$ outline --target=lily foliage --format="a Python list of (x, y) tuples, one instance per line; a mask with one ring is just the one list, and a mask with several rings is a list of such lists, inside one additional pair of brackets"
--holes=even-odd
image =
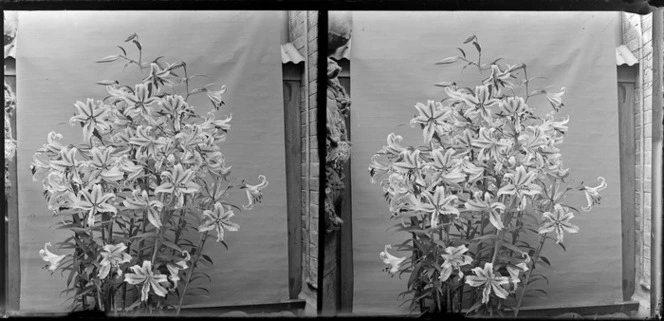
[[(82, 144), (62, 144), (62, 134), (50, 132), (47, 143), (35, 153), (31, 167), (34, 180), (42, 180), (48, 207), (58, 218), (57, 228), (70, 230), (73, 234), (52, 248), (49, 241), (39, 253), (51, 272), (59, 270), (67, 277), (67, 289), (61, 292), (68, 295), (74, 310), (100, 310), (115, 314), (162, 312), (168, 310), (180, 311), (185, 295), (209, 295), (205, 280), (212, 281), (198, 266), (211, 266), (212, 260), (205, 252), (206, 241), (213, 240), (226, 247), (224, 231), (238, 231), (239, 226), (230, 219), (243, 208), (228, 202), (233, 190), (245, 190), (248, 199), (244, 209), (249, 210), (260, 201), (268, 180), (260, 174), (256, 186), (232, 178), (220, 145), (226, 140), (232, 115), (216, 120), (215, 113), (224, 103), (221, 98), (226, 89), (212, 90), (213, 84), (191, 89), (193, 76), (188, 75), (185, 62), (168, 63), (162, 56), (148, 62), (143, 61), (143, 48), (137, 35), (133, 34), (124, 41), (133, 43), (138, 52), (138, 58), (131, 58), (124, 47), (118, 46), (122, 53), (101, 59), (97, 63), (108, 63), (119, 60), (139, 68), (144, 77), (139, 83), (131, 86), (114, 81), (99, 81), (109, 94), (103, 99), (79, 101), (74, 104), (76, 112), (69, 122), (82, 128), (84, 140)], [(188, 97), (199, 93), (206, 93), (212, 106), (206, 115), (200, 116), (198, 107), (188, 104)]]
[[(425, 314), (466, 312), (473, 315), (501, 315), (507, 313), (517, 314), (524, 296), (536, 295), (547, 291), (529, 285), (537, 281), (549, 281), (544, 274), (533, 273), (539, 263), (551, 264), (541, 253), (545, 242), (556, 242), (565, 250), (563, 234), (579, 232), (573, 220), (577, 208), (564, 202), (567, 192), (585, 192), (588, 203), (582, 210), (589, 211), (601, 200), (600, 190), (606, 187), (605, 178), (599, 177), (600, 185), (596, 187), (583, 186), (583, 182), (575, 183), (569, 178), (569, 169), (564, 167), (559, 147), (568, 129), (569, 117), (561, 119), (556, 116), (563, 106), (562, 97), (565, 91), (530, 90), (526, 64), (504, 65), (497, 60), (482, 64), (482, 48), (473, 34), (463, 44), (472, 44), (478, 54), (476, 60), (469, 59), (463, 49), (459, 48), (460, 55), (441, 60), (437, 64), (461, 63), (479, 70), (481, 83), (466, 88), (453, 82), (436, 83), (445, 90), (446, 97), (440, 101), (431, 100), (414, 105), (417, 113), (409, 125), (421, 128), (423, 144), (419, 146), (406, 146), (399, 135), (391, 133), (387, 136), (387, 144), (373, 156), (369, 170), (373, 182), (381, 185), (393, 219), (397, 221), (393, 230), (407, 233), (404, 243), (386, 246), (380, 256), (391, 275), (409, 274), (408, 287), (400, 296), (410, 296), (411, 307)], [(528, 98), (543, 94), (553, 109), (543, 117), (536, 116)], [(404, 251), (412, 254), (401, 257), (395, 251)]]

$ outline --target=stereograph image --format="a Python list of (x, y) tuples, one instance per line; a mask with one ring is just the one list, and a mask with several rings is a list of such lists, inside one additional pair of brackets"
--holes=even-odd
[(446, 315), (499, 318), (645, 318), (661, 316), (661, 179), (664, 33), (662, 9), (651, 7), (648, 13), (608, 12), (348, 11), (5, 11), (5, 195), (2, 267), (2, 313), (7, 316), (104, 315), (114, 317), (143, 316), (265, 317), (368, 316), (431, 317)]

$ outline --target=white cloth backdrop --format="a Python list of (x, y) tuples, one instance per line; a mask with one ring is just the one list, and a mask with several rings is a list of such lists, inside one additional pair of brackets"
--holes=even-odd
[[(378, 255), (384, 245), (403, 241), (402, 235), (385, 231), (391, 224), (380, 186), (371, 184), (367, 169), (371, 155), (385, 145), (387, 136), (391, 131), (404, 136), (404, 145), (419, 145), (422, 132), (407, 125), (415, 113), (414, 103), (445, 97), (442, 88), (432, 86), (435, 82), (469, 79), (478, 72), (471, 67), (462, 72), (458, 67), (433, 65), (440, 59), (458, 54), (457, 48), (471, 34), (476, 34), (483, 48), (483, 62), (503, 57), (503, 63), (527, 63), (529, 77), (542, 76), (549, 78), (536, 84), (551, 85), (552, 92), (567, 87), (562, 115), (570, 115), (569, 132), (561, 148), (566, 166), (571, 168), (570, 175), (595, 186), (600, 175), (609, 182), (601, 205), (592, 212), (577, 216), (574, 221), (581, 229), (579, 234), (565, 236), (566, 254), (556, 245), (545, 246), (544, 253), (551, 261), (553, 269), (541, 268), (551, 281), (548, 300), (527, 300), (528, 305), (560, 306), (621, 300), (621, 245), (617, 91), (614, 33), (619, 22), (619, 13), (549, 12), (355, 12), (353, 18), (351, 69), (352, 102), (351, 119), (353, 148), (352, 161), (354, 259), (355, 265), (354, 313), (405, 313), (406, 306), (399, 308), (398, 293), (405, 290), (407, 279), (392, 279), (381, 270), (384, 266)], [(543, 114), (551, 109), (542, 97), (528, 101)], [(475, 57), (475, 50), (465, 45), (467, 55)], [(584, 197), (575, 198), (571, 203), (582, 204)]]
[[(58, 294), (66, 287), (66, 279), (57, 273), (51, 277), (38, 253), (45, 242), (62, 240), (68, 233), (48, 228), (58, 220), (52, 217), (42, 196), (41, 182), (32, 182), (29, 166), (33, 153), (46, 142), (47, 134), (52, 130), (63, 134), (65, 143), (82, 141), (81, 128), (69, 126), (68, 121), (75, 111), (73, 104), (88, 97), (100, 99), (106, 95), (103, 86), (95, 85), (96, 81), (110, 79), (137, 81), (141, 79), (134, 65), (122, 71), (122, 63), (96, 64), (95, 60), (115, 53), (128, 35), (137, 32), (143, 45), (145, 58), (153, 59), (162, 54), (169, 59), (186, 61), (190, 74), (207, 74), (209, 79), (198, 78), (201, 86), (211, 81), (227, 85), (226, 105), (217, 115), (217, 119), (232, 112), (231, 130), (222, 148), (235, 177), (248, 179), (250, 185), (258, 182), (258, 174), (265, 174), (269, 181), (262, 203), (249, 212), (237, 213), (235, 218), (241, 229), (225, 236), (231, 250), (227, 251), (218, 243), (205, 245), (216, 264), (209, 272), (212, 278), (210, 299), (189, 300), (184, 303), (226, 304), (279, 301), (288, 298), (286, 202), (282, 83), (280, 53), (280, 41), (285, 15), (277, 12), (209, 12), (200, 11), (178, 12), (95, 12), (71, 11), (32, 12), (20, 12), (17, 52), (18, 106), (17, 110), (19, 203), (21, 255), (21, 312), (45, 312), (64, 311), (68, 306), (61, 303), (67, 298)], [(204, 94), (190, 100), (204, 115), (211, 107)], [(245, 205), (246, 197), (243, 190), (233, 198)], [(130, 53), (136, 50), (130, 42), (124, 46)]]

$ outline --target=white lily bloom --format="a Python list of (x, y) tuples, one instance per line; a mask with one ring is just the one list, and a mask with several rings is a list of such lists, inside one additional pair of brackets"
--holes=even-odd
[(268, 181), (264, 175), (259, 175), (258, 177), (261, 182), (256, 185), (251, 185), (245, 184), (245, 187), (249, 203), (247, 205), (243, 205), (244, 210), (251, 210), (256, 202), (260, 202), (262, 198), (261, 190), (268, 186)]
[(591, 210), (594, 205), (598, 205), (601, 199), (601, 195), (599, 192), (607, 187), (606, 180), (601, 176), (597, 178), (600, 182), (599, 186), (593, 187), (584, 186), (585, 195), (589, 206), (582, 207), (582, 210), (588, 212)]
[(52, 272), (56, 270), (61, 262), (66, 256), (67, 255), (59, 255), (55, 254), (50, 251), (49, 251), (48, 247), (52, 246), (51, 242), (47, 242), (44, 246), (44, 249), (42, 249), (38, 252), (44, 261), (49, 263), (50, 264), (48, 269)]
[(385, 245), (384, 251), (380, 252), (380, 257), (386, 265), (387, 264), (391, 265), (389, 272), (390, 274), (394, 274), (399, 271), (400, 265), (406, 258), (407, 257), (396, 257), (390, 254), (387, 250), (391, 248), (391, 245)]

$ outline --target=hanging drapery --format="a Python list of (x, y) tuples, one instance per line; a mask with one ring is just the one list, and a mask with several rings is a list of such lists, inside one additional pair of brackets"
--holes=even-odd
[[(524, 62), (528, 67), (528, 77), (543, 76), (549, 79), (535, 83), (542, 86), (550, 84), (554, 92), (566, 86), (565, 107), (561, 112), (570, 116), (569, 131), (561, 148), (565, 163), (573, 177), (585, 180), (586, 184), (596, 184), (597, 176), (604, 176), (608, 183), (601, 206), (591, 213), (583, 213), (574, 218), (581, 229), (579, 233), (565, 238), (567, 252), (556, 246), (546, 246), (543, 253), (551, 262), (553, 267), (541, 266), (541, 272), (550, 278), (550, 286), (541, 286), (549, 293), (548, 300), (528, 299), (523, 305), (564, 306), (574, 304), (612, 302), (621, 299), (621, 261), (620, 190), (615, 52), (614, 33), (620, 20), (618, 13), (514, 12), (460, 12), (416, 13), (358, 12), (353, 15), (353, 42), (351, 80), (354, 107), (351, 111), (353, 142), (352, 166), (355, 296), (354, 313), (407, 313), (408, 306), (397, 307), (403, 301), (396, 296), (406, 289), (407, 276), (400, 280), (380, 272), (384, 265), (378, 256), (384, 244), (403, 242), (402, 235), (385, 231), (392, 225), (380, 186), (372, 185), (367, 170), (371, 155), (386, 144), (385, 137), (392, 132), (403, 136), (405, 145), (418, 145), (421, 141), (421, 131), (409, 127), (408, 123), (415, 113), (414, 103), (444, 99), (444, 90), (432, 84), (444, 81), (462, 81), (476, 78), (476, 69), (433, 65), (437, 61), (460, 53), (456, 48), (470, 35), (476, 34), (482, 46), (482, 63), (504, 58), (501, 63), (513, 64)], [(540, 116), (551, 110), (544, 97), (528, 100)], [(583, 196), (575, 196), (567, 201), (571, 204), (584, 204)], [(476, 54), (474, 49), (467, 49), (468, 56)]]
[[(19, 149), (18, 153), (21, 255), (21, 312), (42, 312), (65, 311), (64, 296), (58, 294), (66, 287), (66, 278), (42, 269), (44, 263), (37, 253), (45, 242), (62, 240), (67, 233), (48, 228), (59, 219), (51, 216), (43, 199), (41, 182), (32, 182), (29, 164), (35, 151), (43, 145), (49, 132), (55, 131), (64, 135), (63, 142), (81, 142), (81, 128), (69, 126), (68, 121), (75, 111), (73, 104), (88, 97), (100, 99), (105, 96), (105, 88), (94, 83), (106, 79), (117, 79), (122, 83), (143, 79), (135, 66), (129, 66), (122, 72), (122, 62), (98, 64), (94, 61), (116, 52), (127, 36), (133, 33), (140, 35), (145, 57), (151, 60), (161, 55), (172, 61), (185, 60), (190, 75), (205, 74), (210, 78), (195, 78), (200, 86), (213, 82), (226, 85), (228, 89), (224, 97), (225, 105), (217, 114), (217, 119), (232, 113), (231, 129), (222, 147), (227, 166), (233, 166), (232, 176), (245, 177), (253, 183), (258, 181), (257, 173), (265, 174), (269, 180), (262, 202), (250, 212), (238, 212), (233, 220), (240, 225), (240, 231), (226, 234), (229, 251), (217, 243), (205, 245), (215, 264), (206, 271), (211, 277), (210, 298), (194, 297), (185, 300), (185, 304), (229, 305), (233, 304), (282, 301), (288, 298), (286, 200), (282, 82), (279, 39), (282, 25), (281, 16), (275, 12), (85, 12), (21, 12), (17, 55), (20, 111), (17, 115)], [(212, 107), (206, 95), (191, 96), (190, 102), (204, 115)], [(246, 204), (246, 196), (242, 190), (231, 197), (236, 204)], [(124, 46), (130, 54), (136, 48)]]

